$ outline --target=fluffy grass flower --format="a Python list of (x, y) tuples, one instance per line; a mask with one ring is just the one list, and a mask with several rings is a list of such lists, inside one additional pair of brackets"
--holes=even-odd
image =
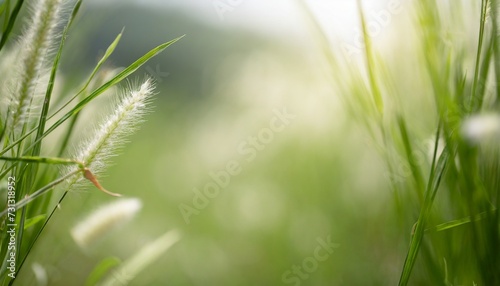
[[(107, 163), (109, 158), (115, 155), (117, 150), (123, 145), (125, 137), (137, 130), (138, 126), (143, 120), (143, 116), (148, 110), (148, 104), (153, 94), (154, 86), (151, 79), (147, 79), (137, 90), (128, 90), (122, 98), (114, 113), (106, 118), (102, 124), (98, 127), (92, 139), (85, 141), (79, 148), (80, 152), (76, 155), (75, 159), (79, 161), (84, 162), (88, 169), (94, 174), (102, 172)], [(83, 176), (74, 177), (69, 181), (68, 190), (72, 188), (74, 184), (83, 180)], [(68, 173), (74, 171), (74, 167), (68, 170)]]
[(25, 122), (29, 115), (31, 107), (37, 100), (41, 100), (41, 97), (37, 98), (35, 90), (43, 72), (43, 64), (48, 56), (50, 47), (56, 42), (57, 36), (56, 30), (63, 5), (62, 0), (40, 0), (33, 7), (33, 20), (27, 23), (28, 27), (25, 32), (19, 43), (20, 48), (18, 60), (19, 64), (15, 69), (9, 88), (12, 89), (10, 100), (10, 116), (9, 120), (11, 128), (15, 128), (21, 125)]
[(142, 205), (141, 200), (134, 198), (130, 198), (128, 199), (120, 199), (115, 201), (96, 210), (74, 227), (71, 231), (71, 235), (76, 243), (80, 246), (84, 248), (92, 244), (100, 238), (106, 235), (110, 231), (128, 221), (141, 209)]

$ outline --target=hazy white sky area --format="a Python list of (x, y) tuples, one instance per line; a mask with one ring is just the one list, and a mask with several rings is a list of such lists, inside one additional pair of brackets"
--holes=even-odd
[[(298, 4), (299, 1), (304, 1), (313, 13), (331, 39), (339, 39), (344, 42), (351, 41), (359, 26), (358, 14), (355, 0), (222, 0), (111, 0), (105, 1), (93, 0), (97, 3), (115, 3), (132, 2), (144, 6), (168, 8), (175, 7), (183, 10), (211, 24), (222, 27), (244, 27), (275, 36), (299, 36), (305, 33), (308, 28), (305, 24), (303, 11)], [(392, 4), (404, 10), (408, 0), (363, 0), (363, 5), (369, 21), (376, 21), (377, 14), (384, 10), (388, 11)], [(383, 23), (388, 19), (383, 17), (379, 20)]]

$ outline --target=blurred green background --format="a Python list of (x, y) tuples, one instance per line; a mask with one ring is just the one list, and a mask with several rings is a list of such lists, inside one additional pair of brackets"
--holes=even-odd
[[(415, 213), (404, 219), (395, 216), (393, 198), (376, 146), (371, 146), (366, 133), (349, 114), (334, 87), (323, 55), (303, 11), (292, 1), (267, 2), (263, 1), (159, 1), (155, 2), (111, 1), (103, 3), (84, 1), (83, 12), (70, 34), (62, 68), (65, 82), (79, 82), (85, 78), (117, 34), (125, 27), (123, 38), (111, 59), (110, 69), (126, 66), (156, 45), (185, 34), (184, 38), (150, 61), (130, 79), (132, 84), (149, 76), (155, 79), (158, 93), (153, 103), (154, 110), (113, 163), (101, 183), (109, 190), (140, 199), (144, 205), (141, 212), (131, 221), (83, 251), (71, 239), (69, 229), (98, 206), (116, 200), (91, 188), (71, 193), (61, 206), (27, 263), (43, 265), (49, 276), (49, 285), (81, 285), (98, 262), (113, 255), (124, 260), (165, 232), (176, 229), (182, 233), (181, 240), (132, 281), (132, 285), (393, 285), (397, 283), (404, 260)], [(312, 10), (332, 37), (334, 46), (353, 45), (356, 19), (355, 1), (332, 1), (332, 3), (310, 3)], [(237, 161), (241, 169), (220, 192), (186, 221), (180, 208), (183, 204), (193, 207), (194, 189), (201, 190), (214, 180), (210, 174), (225, 170), (227, 163)], [(94, 109), (84, 110), (85, 118), (79, 126), (82, 138), (105, 113), (99, 111), (116, 96), (110, 92), (94, 104)], [(268, 133), (270, 122), (284, 108), (294, 117), (281, 131)], [(322, 261), (311, 262), (320, 240), (335, 242), (336, 248)], [(36, 285), (34, 273), (26, 266), (16, 283), (20, 285)], [(259, 134), (267, 139), (261, 146), (250, 149), (250, 140)], [(220, 17), (216, 6), (219, 2), (231, 8)], [(387, 4), (370, 3), (366, 9), (376, 11)], [(380, 39), (390, 38), (392, 24), (380, 34)], [(294, 265), (302, 267), (304, 275), (290, 274)], [(391, 20), (403, 23), (404, 14), (398, 14)], [(242, 144), (256, 156), (242, 152)], [(347, 42), (337, 37), (352, 39)]]

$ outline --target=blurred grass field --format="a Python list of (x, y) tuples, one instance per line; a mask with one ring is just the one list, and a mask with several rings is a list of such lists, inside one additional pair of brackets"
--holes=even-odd
[[(335, 38), (328, 26), (297, 3), (297, 19), (307, 34), (279, 38), (230, 23), (247, 4), (235, 7), (223, 24), (212, 24), (186, 12), (169, 7), (152, 9), (134, 4), (119, 6), (86, 5), (78, 23), (83, 31), (70, 36), (62, 67), (66, 81), (71, 82), (90, 71), (111, 41), (125, 26), (123, 39), (113, 56), (109, 69), (126, 65), (160, 42), (186, 34), (184, 38), (137, 72), (139, 79), (148, 74), (156, 80), (158, 94), (154, 100), (154, 111), (122, 151), (101, 181), (108, 190), (142, 200), (143, 208), (133, 220), (85, 250), (78, 248), (67, 231), (98, 205), (115, 200), (93, 190), (72, 192), (55, 215), (30, 256), (27, 265), (42, 265), (50, 278), (48, 285), (82, 285), (96, 264), (112, 255), (124, 260), (168, 230), (178, 229), (183, 236), (165, 255), (134, 278), (130, 285), (393, 285), (398, 283), (426, 195), (425, 191), (433, 165), (434, 142), (438, 125), (451, 154), (456, 149), (430, 210), (426, 228), (492, 210), (486, 219), (440, 231), (425, 230), (409, 285), (496, 285), (500, 261), (498, 257), (498, 147), (493, 153), (481, 148), (470, 150), (459, 137), (460, 124), (471, 114), (461, 110), (459, 97), (472, 89), (481, 9), (481, 1), (447, 1), (437, 4), (427, 1), (400, 1), (401, 8), (387, 20), (376, 20), (381, 10), (389, 11), (390, 0), (373, 5), (362, 0), (367, 24), (379, 25), (380, 31), (370, 39), (368, 49), (356, 47), (356, 38)], [(203, 189), (236, 162), (240, 171), (225, 178), (230, 181), (211, 198), (204, 195), (199, 209), (193, 201)], [(484, 77), (484, 106), (476, 111), (499, 112), (493, 63), (489, 75)], [(110, 92), (85, 113), (78, 127), (82, 134), (92, 129), (91, 120), (102, 115), (101, 107), (113, 100)], [(38, 285), (32, 267), (26, 267), (13, 285)], [(277, 131), (271, 128), (277, 113), (284, 110), (290, 114), (290, 119)], [(316, 249), (327, 239), (335, 245), (334, 251), (320, 250), (327, 257), (318, 260)], [(485, 196), (468, 196), (468, 177)], [(378, 89), (383, 101), (382, 116), (373, 99)], [(485, 54), (498, 55), (488, 48), (490, 41), (485, 39)], [(363, 33), (359, 24), (348, 30)], [(346, 47), (355, 48), (354, 55), (346, 51)], [(405, 141), (403, 129), (409, 134), (409, 142)], [(187, 219), (185, 205), (192, 207)], [(358, 10), (343, 11), (358, 16)]]

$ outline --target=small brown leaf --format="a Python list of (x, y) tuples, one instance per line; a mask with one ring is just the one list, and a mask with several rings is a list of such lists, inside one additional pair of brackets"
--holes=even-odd
[(88, 168), (84, 168), (83, 170), (84, 174), (84, 177), (93, 183), (98, 189), (107, 194), (113, 196), (117, 197), (121, 197), (122, 196), (121, 194), (113, 193), (107, 190), (99, 183), (97, 179), (94, 175)]

